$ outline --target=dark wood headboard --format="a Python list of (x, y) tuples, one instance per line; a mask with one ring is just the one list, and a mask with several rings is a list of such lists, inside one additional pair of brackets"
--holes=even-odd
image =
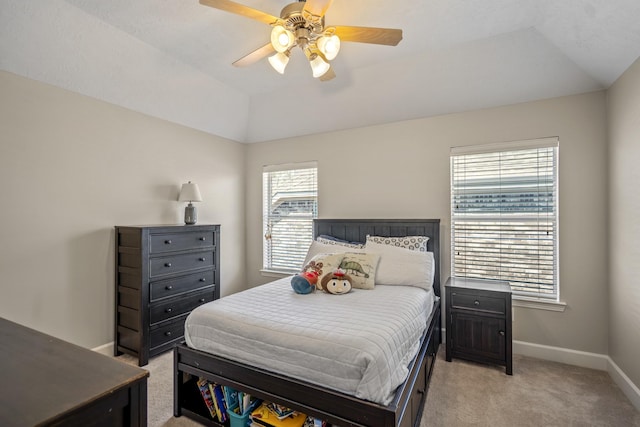
[(327, 235), (344, 240), (365, 243), (367, 234), (388, 237), (399, 237), (417, 235), (429, 237), (428, 250), (434, 254), (435, 266), (435, 271), (433, 287), (436, 295), (440, 296), (440, 220), (436, 219), (315, 219), (313, 230), (314, 239), (320, 235)]

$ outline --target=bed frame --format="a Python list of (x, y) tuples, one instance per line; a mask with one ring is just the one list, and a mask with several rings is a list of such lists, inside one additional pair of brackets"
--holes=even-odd
[[(210, 418), (195, 381), (200, 377), (244, 391), (260, 398), (282, 404), (341, 427), (355, 426), (380, 427), (419, 427), (435, 359), (441, 339), (441, 321), (440, 300), (434, 304), (418, 354), (409, 366), (409, 374), (406, 381), (398, 387), (394, 400), (387, 407), (360, 399), (320, 386), (190, 348), (183, 344), (177, 346), (174, 351), (174, 417), (184, 415), (205, 425), (222, 426)], [(315, 219), (314, 224), (314, 236), (327, 235), (350, 241), (365, 242), (367, 234), (391, 237), (422, 235), (429, 237), (428, 249), (434, 253), (436, 267), (433, 286), (436, 295), (440, 296), (440, 240), (439, 220), (365, 220)]]

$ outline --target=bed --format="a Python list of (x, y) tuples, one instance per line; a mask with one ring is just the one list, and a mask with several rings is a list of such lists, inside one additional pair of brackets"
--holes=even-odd
[[(258, 397), (288, 406), (337, 426), (407, 427), (419, 425), (433, 365), (440, 341), (440, 321), (439, 220), (347, 220), (319, 219), (314, 221), (314, 236), (328, 236), (345, 241), (365, 243), (367, 235), (392, 237), (413, 236), (428, 236), (427, 249), (433, 256), (431, 297), (424, 299), (419, 294), (428, 294), (423, 290), (402, 286), (401, 292), (376, 285), (376, 292), (362, 290), (343, 296), (313, 295), (314, 300), (304, 295), (297, 295), (287, 288), (290, 277), (261, 286), (259, 290), (251, 290), (218, 300), (211, 308), (227, 310), (231, 319), (240, 320), (233, 312), (241, 298), (261, 298), (260, 292), (280, 292), (288, 298), (298, 298), (298, 302), (285, 300), (289, 307), (303, 308), (302, 303), (323, 304), (322, 298), (331, 298), (356, 310), (353, 302), (360, 299), (368, 305), (385, 307), (378, 299), (385, 300), (392, 291), (404, 296), (409, 314), (405, 315), (409, 321), (421, 323), (422, 327), (411, 349), (411, 356), (399, 374), (393, 369), (380, 368), (384, 372), (382, 383), (372, 386), (360, 387), (361, 381), (348, 381), (348, 371), (337, 370), (333, 376), (346, 378), (344, 383), (325, 385), (324, 378), (313, 378), (314, 370), (306, 370), (304, 363), (289, 371), (281, 366), (261, 365), (238, 339), (231, 353), (221, 343), (234, 327), (224, 324), (224, 319), (218, 317), (219, 326), (207, 333), (206, 326), (193, 327), (185, 332), (187, 343), (177, 346), (174, 355), (174, 416), (184, 415), (206, 425), (220, 425), (207, 417), (207, 410), (194, 382), (200, 377), (245, 391)], [(315, 328), (307, 333), (313, 335), (321, 349), (329, 351), (332, 346), (322, 344), (322, 334)], [(378, 347), (401, 348), (401, 344), (388, 345), (383, 342), (373, 342)], [(269, 352), (271, 343), (267, 341), (254, 348)], [(358, 360), (358, 356), (344, 350), (345, 360)], [(207, 318), (209, 309), (204, 306), (198, 315)], [(291, 366), (284, 353), (276, 358)], [(308, 360), (310, 352), (303, 358), (314, 367), (318, 360)], [(336, 354), (326, 353), (326, 357), (332, 360), (336, 359)], [(410, 307), (409, 300), (417, 300), (416, 307)], [(396, 322), (392, 314), (387, 311), (390, 322)], [(247, 317), (247, 322), (263, 321)], [(298, 330), (288, 330), (294, 337)], [(410, 354), (403, 349), (399, 356)], [(381, 387), (389, 382), (390, 390)], [(298, 316), (292, 308), (289, 315)], [(248, 299), (248, 303), (255, 306), (255, 302)], [(332, 340), (337, 340), (336, 336), (327, 336)], [(364, 377), (369, 374), (362, 368)], [(333, 313), (340, 308), (332, 308)], [(247, 337), (252, 340), (259, 337)]]

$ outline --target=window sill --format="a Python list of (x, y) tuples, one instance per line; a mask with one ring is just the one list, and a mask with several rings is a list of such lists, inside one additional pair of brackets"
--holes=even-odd
[(566, 302), (548, 300), (536, 298), (531, 298), (519, 296), (512, 296), (512, 304), (514, 307), (518, 307), (536, 309), (559, 312), (564, 312), (567, 306)]
[(262, 276), (267, 277), (277, 278), (281, 278), (295, 274), (297, 272), (290, 272), (279, 270), (261, 269), (260, 272)]

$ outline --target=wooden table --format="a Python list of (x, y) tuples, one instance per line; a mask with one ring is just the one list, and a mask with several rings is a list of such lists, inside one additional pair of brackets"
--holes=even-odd
[(27, 426), (147, 426), (147, 371), (17, 324), (0, 317), (0, 425), (4, 427)]

